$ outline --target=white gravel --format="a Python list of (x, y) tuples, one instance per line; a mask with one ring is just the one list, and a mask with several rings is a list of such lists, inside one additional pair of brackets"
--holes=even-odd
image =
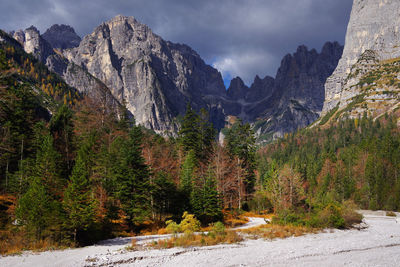
[[(386, 217), (383, 213), (362, 211), (365, 215), (364, 223), (369, 227), (361, 230), (329, 230), (324, 233), (315, 234), (271, 241), (257, 240), (248, 240), (239, 244), (197, 248), (177, 248), (161, 250), (128, 251), (124, 249), (130, 242), (131, 238), (122, 238), (109, 240), (97, 245), (76, 249), (70, 249), (62, 251), (45, 252), (37, 254), (27, 253), (17, 256), (0, 257), (0, 266), (112, 266), (247, 266), (365, 266), (400, 266), (400, 225), (394, 217)], [(158, 238), (158, 236), (145, 237), (148, 238)]]

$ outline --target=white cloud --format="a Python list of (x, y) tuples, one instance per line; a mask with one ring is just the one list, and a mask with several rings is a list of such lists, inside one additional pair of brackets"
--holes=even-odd
[(230, 54), (217, 58), (215, 62), (213, 63), (213, 67), (219, 70), (224, 77), (233, 77), (240, 76), (245, 83), (245, 84), (250, 86), (254, 79), (255, 75), (262, 77), (269, 75), (275, 76), (271, 73), (267, 73), (267, 69), (266, 66), (275, 64), (275, 58), (270, 55), (264, 51), (246, 51), (242, 53)]

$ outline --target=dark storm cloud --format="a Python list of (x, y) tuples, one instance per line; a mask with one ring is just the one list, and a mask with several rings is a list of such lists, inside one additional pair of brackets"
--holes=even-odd
[(118, 14), (132, 16), (151, 27), (153, 31), (165, 39), (190, 45), (204, 58), (206, 62), (215, 66), (226, 76), (241, 76), (249, 85), (256, 74), (262, 77), (268, 74), (274, 76), (279, 65), (281, 58), (288, 53), (294, 52), (298, 45), (304, 44), (311, 48), (319, 50), (326, 41), (332, 41), (336, 40), (343, 44), (347, 22), (353, 0), (191, 0), (48, 0), (0, 0), (1, 29), (10, 30), (28, 27), (33, 24), (42, 32), (55, 23), (62, 23), (72, 25), (81, 36), (89, 33), (102, 22), (108, 20)]

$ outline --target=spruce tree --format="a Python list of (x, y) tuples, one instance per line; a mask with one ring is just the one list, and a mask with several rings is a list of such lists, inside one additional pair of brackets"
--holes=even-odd
[(50, 226), (51, 222), (52, 210), (52, 201), (40, 177), (33, 177), (29, 187), (26, 193), (19, 199), (16, 211), (16, 215), (18, 220), (27, 227), (28, 232), (32, 233), (37, 240), (41, 239), (43, 235), (43, 231)]
[(236, 156), (238, 161), (240, 162), (241, 168), (245, 171), (244, 180), (246, 193), (246, 197), (247, 197), (254, 192), (255, 180), (255, 149), (256, 151), (255, 143), (255, 139), (253, 131), (248, 123), (244, 124), (239, 120), (228, 130), (226, 137), (226, 146), (230, 154), (232, 159)]
[(179, 142), (182, 149), (186, 155), (189, 151), (194, 151), (196, 158), (200, 161), (205, 163), (208, 161), (213, 148), (212, 144), (215, 139), (216, 132), (212, 125), (209, 121), (209, 115), (205, 109), (201, 109), (200, 116), (195, 112), (188, 103), (186, 113), (183, 119), (179, 133)]
[(150, 194), (151, 190), (150, 185), (150, 173), (142, 155), (141, 145), (142, 135), (141, 129), (135, 126), (130, 130), (128, 139), (123, 144), (118, 161), (114, 168), (114, 172), (118, 186), (116, 195), (120, 201), (122, 209), (126, 215), (126, 219), (129, 226), (132, 227), (134, 223), (142, 221), (149, 215), (150, 207)]
[(53, 138), (48, 134), (43, 137), (40, 147), (36, 155), (36, 160), (34, 170), (34, 175), (41, 178), (47, 188), (51, 193), (55, 199), (60, 199), (62, 193), (62, 189), (65, 184), (65, 180), (61, 178), (60, 169), (60, 156), (58, 152), (54, 149), (53, 144)]
[(220, 196), (218, 192), (215, 177), (211, 169), (209, 169), (205, 182), (203, 190), (203, 215), (202, 213), (203, 220), (207, 223), (214, 222), (222, 219), (221, 205)]
[(66, 105), (62, 105), (53, 116), (50, 121), (49, 128), (52, 135), (54, 139), (54, 146), (61, 152), (63, 156), (62, 160), (64, 166), (62, 171), (66, 176), (70, 173), (72, 166), (72, 158), (73, 144), (72, 140), (73, 136), (73, 127), (74, 127), (72, 119), (73, 115), (72, 111)]
[(84, 160), (89, 152), (90, 145), (84, 143), (78, 153), (72, 172), (68, 186), (65, 191), (64, 196), (64, 206), (68, 219), (66, 222), (66, 226), (73, 231), (74, 241), (75, 243), (77, 240), (77, 234), (81, 231), (87, 230), (94, 221), (96, 202), (93, 197), (90, 180), (89, 179), (89, 173), (87, 167), (87, 161)]
[(195, 152), (191, 149), (186, 156), (183, 164), (182, 165), (180, 179), (180, 187), (186, 194), (190, 194), (191, 193), (193, 184), (195, 171), (197, 163), (195, 155)]
[(201, 150), (200, 141), (199, 117), (196, 113), (192, 108), (190, 104), (187, 104), (186, 113), (181, 124), (181, 128), (178, 134), (179, 136), (179, 142), (182, 149), (186, 154), (190, 151), (194, 151), (196, 155), (199, 155)]

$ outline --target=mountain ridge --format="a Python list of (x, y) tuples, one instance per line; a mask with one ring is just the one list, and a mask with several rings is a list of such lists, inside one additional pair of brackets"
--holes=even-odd
[[(308, 125), (318, 117), (323, 101), (323, 82), (333, 69), (343, 48), (337, 43), (327, 42), (319, 53), (314, 49), (309, 51), (307, 47), (301, 45), (294, 54), (284, 56), (275, 78), (268, 76), (261, 78), (256, 75), (251, 86), (247, 87), (239, 77), (232, 80), (229, 87), (225, 88), (220, 72), (204, 62), (197, 52), (187, 45), (174, 43), (164, 40), (153, 32), (148, 26), (139, 22), (133, 17), (119, 15), (97, 26), (92, 33), (85, 36), (77, 46), (63, 49), (61, 45), (55, 50), (40, 51), (40, 46), (35, 53), (52, 70), (58, 73), (66, 82), (80, 91), (99, 98), (99, 88), (107, 88), (111, 102), (126, 103), (127, 108), (135, 117), (138, 123), (163, 135), (175, 135), (179, 129), (178, 117), (186, 113), (186, 105), (189, 101), (195, 110), (205, 109), (209, 112), (211, 121), (218, 130), (227, 126), (228, 117), (234, 116), (254, 125), (259, 137), (268, 134), (267, 141)], [(46, 33), (52, 32), (56, 39), (64, 31), (75, 33), (72, 27), (55, 24)], [(72, 42), (76, 36), (71, 36), (58, 41), (53, 39), (53, 44)], [(48, 43), (36, 29), (38, 42)], [(21, 31), (14, 33), (14, 38), (18, 39)], [(273, 120), (272, 125), (265, 126), (265, 122)], [(39, 56), (46, 53), (46, 57)], [(321, 60), (325, 57), (325, 63)]]

